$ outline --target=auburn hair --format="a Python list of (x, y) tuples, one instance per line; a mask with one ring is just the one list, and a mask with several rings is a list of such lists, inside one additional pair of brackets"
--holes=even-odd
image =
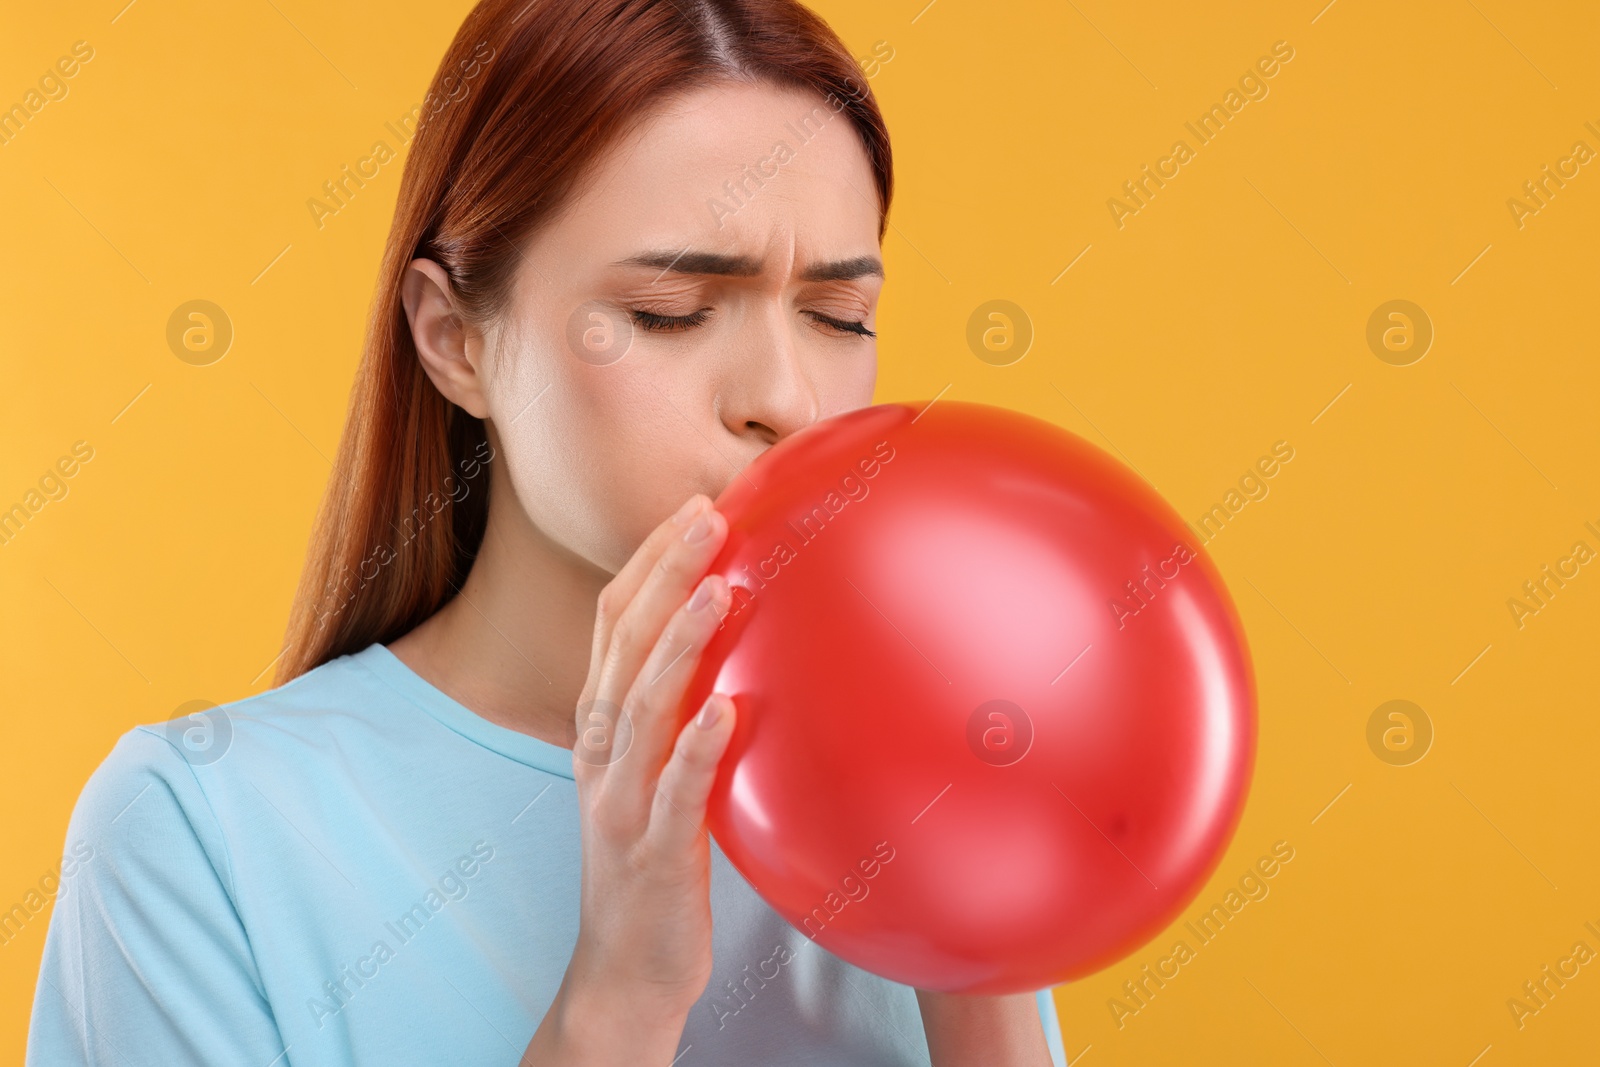
[(893, 189), (887, 126), (856, 61), (825, 21), (794, 0), (483, 0), (470, 11), (440, 63), (422, 105), (403, 173), (337, 456), (316, 518), (275, 676), (280, 685), (338, 656), (396, 639), (432, 615), (461, 587), (481, 545), (488, 516), (488, 479), (471, 486), (489, 459), (485, 424), (439, 394), (420, 365), (400, 298), (406, 265), (419, 256), (435, 260), (448, 275), (459, 310), (474, 326), (485, 327), (507, 308), (521, 246), (574, 192), (590, 165), (612, 144), (651, 115), (665, 98), (727, 79), (811, 91), (850, 119), (861, 137), (878, 186), (881, 242)]

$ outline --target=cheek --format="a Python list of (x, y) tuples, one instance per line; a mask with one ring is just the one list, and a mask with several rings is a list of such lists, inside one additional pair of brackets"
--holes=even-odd
[(852, 391), (852, 398), (857, 406), (863, 407), (871, 404), (874, 395), (878, 366), (874, 344), (872, 351), (852, 366), (852, 372), (848, 375), (849, 387)]
[(674, 409), (687, 403), (681, 398), (667, 399), (664, 383), (652, 383), (619, 367), (570, 369), (557, 366), (555, 379), (530, 390), (538, 399), (519, 416), (512, 405), (501, 430), (510, 480), (518, 505), (537, 528), (554, 542), (612, 574), (621, 568), (652, 529), (681, 503), (675, 496), (686, 496), (699, 480), (686, 469), (705, 443)]
[(837, 353), (829, 353), (829, 358), (817, 363), (812, 378), (818, 395), (820, 419), (869, 406), (873, 403), (878, 367), (875, 343), (863, 342), (860, 351), (840, 360)]

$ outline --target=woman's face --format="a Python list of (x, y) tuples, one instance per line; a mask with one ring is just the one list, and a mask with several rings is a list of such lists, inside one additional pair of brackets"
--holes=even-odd
[(727, 84), (676, 99), (607, 155), (559, 216), (529, 242), (495, 357), (482, 361), (483, 401), (520, 508), (545, 536), (613, 574), (651, 530), (696, 490), (715, 497), (745, 465), (775, 442), (820, 419), (870, 404), (877, 375), (873, 330), (882, 277), (876, 185), (863, 144), (849, 117), (819, 97), (764, 85)]

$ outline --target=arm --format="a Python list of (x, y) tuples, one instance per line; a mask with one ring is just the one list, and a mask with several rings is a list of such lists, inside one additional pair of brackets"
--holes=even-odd
[(933, 1067), (1051, 1067), (1052, 1059), (1044, 1031), (1038, 1001), (1034, 992), (998, 996), (975, 996), (916, 990)]
[(576, 954), (554, 999), (521, 1059), (518, 1067), (636, 1067), (641, 1064), (666, 1065), (674, 1061), (688, 1011), (667, 1004), (657, 1013), (648, 1012), (649, 996), (630, 996), (601, 980), (586, 979)]

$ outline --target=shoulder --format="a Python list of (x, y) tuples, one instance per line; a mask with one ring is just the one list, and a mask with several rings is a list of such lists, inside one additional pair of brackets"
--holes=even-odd
[(376, 646), (370, 646), (362, 652), (341, 656), (272, 689), (218, 705), (198, 701), (181, 707), (171, 719), (134, 726), (121, 738), (101, 770), (108, 775), (142, 774), (160, 767), (185, 767), (209, 786), (224, 777), (228, 766), (278, 758), (303, 760), (351, 746), (357, 738), (393, 728), (404, 715), (396, 706), (404, 704), (368, 668)]
[(349, 697), (339, 676), (349, 667), (330, 665), (276, 689), (166, 721), (127, 729), (89, 777), (72, 812), (62, 856), (31, 1021), (27, 1063), (123, 1062), (122, 1050), (140, 1049), (153, 1063), (192, 1063), (204, 1048), (206, 1062), (269, 1063), (281, 1048), (245, 919), (245, 905), (262, 886), (238, 865), (264, 850), (272, 870), (290, 870), (269, 811), (240, 809), (253, 781), (282, 780), (286, 793), (304, 792), (303, 779), (287, 777), (286, 766), (313, 777), (325, 769), (305, 757), (341, 729), (337, 721), (349, 709), (375, 703)]
[(361, 747), (364, 738), (381, 736), (383, 721), (396, 719), (394, 700), (385, 701), (381, 685), (362, 665), (362, 653), (336, 658), (276, 688), (220, 705), (188, 705), (170, 720), (142, 723), (126, 731), (87, 780), (73, 812), (67, 849), (80, 840), (84, 849), (119, 841), (128, 852), (147, 850), (178, 833), (197, 839), (216, 860), (222, 849), (216, 812), (229, 793), (254, 780), (306, 775), (327, 761)]

